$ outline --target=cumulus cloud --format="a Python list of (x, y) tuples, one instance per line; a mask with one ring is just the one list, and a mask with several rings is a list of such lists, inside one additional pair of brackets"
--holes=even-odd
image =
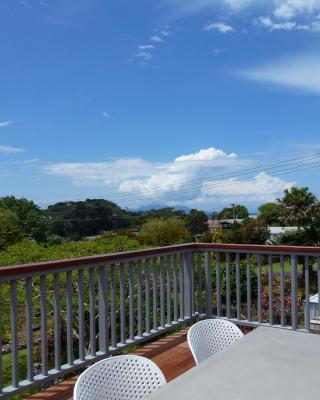
[(241, 201), (258, 202), (272, 201), (283, 193), (284, 190), (292, 187), (296, 182), (288, 182), (278, 177), (273, 177), (263, 172), (258, 174), (253, 178), (249, 180), (241, 180), (234, 178), (226, 179), (228, 180), (211, 181), (204, 184), (201, 189), (201, 195), (196, 200), (197, 203), (205, 202), (209, 199), (215, 198), (216, 200), (225, 201), (232, 198), (237, 202)]
[(234, 30), (234, 28), (230, 25), (223, 22), (219, 22), (215, 23), (211, 23), (204, 27), (203, 30), (208, 31), (212, 30), (216, 30), (224, 34), (235, 31)]
[(300, 55), (272, 61), (264, 65), (242, 71), (239, 73), (244, 77), (248, 79), (262, 83), (264, 83), (288, 87), (318, 94), (320, 94), (320, 55), (306, 54), (308, 55)]
[(13, 121), (9, 120), (5, 120), (7, 121), (0, 121), (0, 128), (7, 127), (13, 124)]
[(76, 185), (94, 185), (111, 189), (118, 197), (117, 201), (124, 205), (135, 206), (157, 202), (170, 205), (177, 204), (193, 205), (197, 204), (210, 204), (214, 201), (230, 201), (235, 198), (241, 198), (245, 201), (261, 200), (267, 201), (281, 195), (284, 189), (293, 185), (279, 178), (274, 178), (266, 174), (260, 174), (248, 180), (241, 180), (237, 179), (237, 173), (247, 167), (253, 165), (252, 160), (242, 159), (234, 153), (227, 153), (219, 149), (212, 147), (192, 153), (179, 156), (170, 162), (162, 163), (137, 158), (127, 159), (112, 159), (105, 162), (69, 163), (50, 164), (44, 167), (44, 172), (52, 175), (69, 178)]
[(0, 145), (0, 153), (11, 154), (13, 154), (20, 153), (25, 151), (26, 150), (22, 148), (18, 148), (4, 145)]

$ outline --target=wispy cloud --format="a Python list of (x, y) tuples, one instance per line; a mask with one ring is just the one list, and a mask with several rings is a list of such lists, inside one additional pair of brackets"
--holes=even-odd
[(0, 128), (7, 127), (13, 124), (13, 121), (9, 120), (5, 120), (7, 121), (0, 121)]
[(150, 39), (151, 41), (156, 42), (162, 42), (165, 40), (163, 39), (158, 35), (152, 35)]
[(309, 30), (311, 26), (307, 25), (304, 25), (298, 24), (295, 22), (290, 21), (280, 22), (275, 22), (269, 17), (259, 17), (258, 20), (259, 24), (264, 27), (269, 29), (270, 31), (279, 30), (285, 30), (289, 31), (294, 30)]
[(103, 111), (102, 114), (103, 117), (107, 119), (108, 119), (112, 116), (111, 115), (109, 112)]
[(4, 145), (0, 145), (0, 153), (11, 154), (13, 154), (20, 153), (25, 151), (26, 150), (22, 148), (18, 148)]
[(140, 45), (139, 48), (141, 50), (154, 49), (154, 45)]
[(241, 76), (250, 80), (265, 84), (270, 84), (297, 89), (308, 92), (320, 94), (320, 55), (317, 54), (313, 55), (300, 55), (292, 57), (289, 57), (278, 60), (274, 60), (266, 64), (240, 71)]
[(216, 30), (224, 34), (229, 33), (234, 31), (234, 28), (230, 25), (226, 23), (222, 22), (217, 22), (215, 23), (211, 23), (207, 25), (202, 29), (205, 31)]

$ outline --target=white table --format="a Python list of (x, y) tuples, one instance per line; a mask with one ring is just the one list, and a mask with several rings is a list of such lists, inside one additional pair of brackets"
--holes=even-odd
[(290, 400), (311, 400), (320, 398), (320, 335), (292, 331), (266, 327), (259, 327), (222, 352), (211, 357), (203, 363), (187, 372), (150, 395), (146, 398), (157, 400), (247, 400), (253, 399), (258, 400)]

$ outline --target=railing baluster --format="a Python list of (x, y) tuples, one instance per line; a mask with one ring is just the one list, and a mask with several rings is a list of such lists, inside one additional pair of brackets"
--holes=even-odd
[(180, 254), (179, 257), (179, 281), (180, 301), (180, 320), (184, 320), (184, 256), (181, 252)]
[(134, 263), (130, 261), (129, 266), (129, 337), (130, 341), (134, 341), (134, 301), (133, 297), (134, 277)]
[(192, 272), (193, 266), (192, 253), (190, 252), (185, 252), (183, 255), (183, 267), (184, 273), (183, 271), (184, 281), (184, 319), (186, 319), (191, 318), (192, 314), (192, 303), (193, 299), (192, 286)]
[(48, 374), (48, 359), (47, 336), (47, 297), (46, 276), (42, 275), (40, 277), (40, 303), (41, 325), (41, 357), (42, 371), (42, 375), (47, 376)]
[(229, 318), (231, 317), (230, 304), (230, 253), (227, 253), (226, 256), (226, 317)]
[(280, 257), (280, 310), (281, 326), (284, 327), (285, 325), (285, 284), (284, 257), (282, 254)]
[(12, 366), (11, 364), (12, 374), (12, 385), (14, 388), (18, 388), (18, 378), (19, 374), (18, 363), (18, 323), (17, 300), (17, 281), (13, 279), (10, 283), (10, 305), (11, 327), (11, 360)]
[(67, 335), (67, 361), (69, 366), (73, 365), (74, 356), (73, 351), (73, 321), (72, 298), (73, 287), (72, 280), (72, 271), (68, 271), (66, 274), (66, 313)]
[(54, 313), (54, 347), (55, 369), (60, 372), (61, 369), (61, 316), (60, 293), (60, 276), (57, 272), (54, 276)]
[(145, 262), (145, 302), (146, 322), (146, 333), (149, 334), (151, 329), (150, 326), (150, 260), (148, 257)]
[(317, 257), (317, 269), (318, 291), (318, 315), (320, 315), (320, 257)]
[(177, 322), (178, 322), (178, 280), (177, 261), (177, 256), (178, 255), (174, 254), (173, 261), (173, 277), (174, 295), (174, 306), (173, 304), (174, 312), (174, 321)]
[(237, 316), (237, 320), (240, 320), (241, 318), (241, 299), (240, 280), (240, 254), (237, 253), (236, 256), (236, 298)]
[(269, 291), (269, 296), (268, 294), (269, 300), (269, 324), (272, 325), (273, 325), (273, 267), (272, 263), (273, 263), (271, 255), (268, 255), (268, 281), (269, 287), (268, 285)]
[(116, 288), (115, 269), (116, 267), (113, 263), (111, 266), (110, 287), (111, 308), (111, 345), (114, 350), (117, 346), (117, 342), (116, 325)]
[(78, 320), (79, 342), (79, 359), (82, 361), (86, 360), (85, 359), (85, 347), (84, 326), (84, 301), (85, 303), (84, 295), (84, 283), (83, 276), (84, 272), (81, 268), (78, 272)]
[(252, 320), (251, 307), (251, 269), (250, 254), (247, 254), (246, 259), (246, 266), (247, 284), (247, 320), (250, 321)]
[(217, 310), (217, 317), (221, 317), (221, 285), (220, 266), (220, 252), (217, 252), (216, 255), (216, 292)]
[(137, 290), (138, 316), (138, 322), (137, 333), (138, 337), (142, 337), (142, 260), (140, 259), (138, 260), (137, 269), (137, 277), (138, 285)]
[(307, 256), (305, 256), (305, 328), (308, 332), (310, 329), (310, 313), (309, 300), (310, 294), (309, 275), (309, 257)]
[(96, 307), (95, 286), (95, 269), (90, 267), (89, 272), (89, 320), (90, 342), (90, 356), (94, 357), (96, 354), (96, 327), (95, 323), (96, 311)]
[(205, 271), (206, 291), (206, 317), (209, 318), (212, 316), (212, 273), (211, 275), (212, 270), (211, 257), (211, 252), (207, 251), (205, 253)]
[(170, 325), (171, 325), (172, 321), (171, 312), (171, 257), (169, 254), (167, 257), (167, 324)]
[(34, 371), (33, 373), (34, 368), (33, 361), (33, 318), (32, 295), (32, 277), (27, 277), (25, 283), (26, 305), (26, 334), (27, 356), (27, 380), (31, 382), (33, 381)]
[(104, 266), (100, 266), (98, 272), (98, 295), (99, 313), (98, 318), (99, 316), (99, 352), (104, 354), (108, 354), (109, 344), (109, 336), (108, 321), (107, 317), (108, 313), (108, 299), (107, 276), (107, 268)]
[(164, 262), (164, 258), (162, 255), (160, 258), (160, 324), (163, 329), (165, 326), (165, 279)]
[(153, 330), (156, 331), (158, 330), (158, 322), (157, 324), (158, 318), (157, 319), (158, 310), (158, 300), (157, 287), (158, 283), (157, 274), (157, 258), (155, 257), (153, 257), (153, 263), (152, 267), (153, 273)]
[(291, 257), (291, 309), (292, 325), (292, 329), (295, 330), (297, 329), (297, 258), (294, 254)]
[(3, 286), (1, 282), (0, 285), (0, 395), (3, 391), (3, 387), (2, 370), (3, 366), (2, 353), (2, 345), (3, 329), (2, 318), (3, 308), (2, 289)]
[(126, 322), (125, 324), (126, 316), (126, 311), (125, 313), (126, 308), (125, 289), (125, 267), (124, 263), (121, 263), (120, 266), (120, 336), (121, 344), (125, 345), (126, 341)]
[(195, 264), (194, 259), (194, 252), (190, 252), (189, 255), (189, 263), (191, 283), (191, 294), (190, 292), (191, 300), (191, 316), (194, 316), (195, 314), (195, 294), (194, 275), (194, 268)]
[(0, 282), (0, 395), (3, 391), (3, 387), (2, 370), (3, 366), (2, 353), (2, 345), (3, 330), (2, 317), (3, 309), (2, 290), (3, 284)]
[(257, 274), (257, 288), (258, 292), (257, 309), (258, 319), (258, 323), (262, 323), (262, 286), (261, 282), (262, 276), (262, 264), (261, 255), (258, 255), (257, 258), (258, 269)]
[(197, 253), (197, 269), (198, 281), (197, 279), (198, 287), (198, 312), (200, 316), (202, 313), (202, 286), (201, 267), (201, 252)]

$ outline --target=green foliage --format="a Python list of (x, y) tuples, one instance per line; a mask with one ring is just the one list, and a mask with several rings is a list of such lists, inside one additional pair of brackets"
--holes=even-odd
[(250, 244), (265, 244), (269, 236), (268, 228), (264, 221), (257, 219), (250, 219), (242, 224), (234, 224), (231, 229), (224, 231), (224, 242), (227, 243)]
[(4, 251), (0, 252), (0, 266), (12, 265), (39, 262), (44, 261), (64, 259), (119, 252), (133, 250), (141, 248), (141, 245), (138, 240), (121, 235), (114, 236), (110, 236), (100, 237), (89, 241), (67, 242), (62, 244), (50, 245), (39, 244), (29, 240), (25, 240), (9, 247)]
[(18, 242), (23, 238), (23, 234), (20, 222), (16, 214), (9, 210), (8, 209), (0, 208), (0, 250), (2, 250), (14, 243)]
[(46, 221), (42, 215), (41, 211), (37, 205), (32, 201), (22, 198), (18, 199), (13, 196), (7, 196), (0, 199), (0, 208), (4, 208), (14, 213), (17, 217), (20, 223), (24, 236), (37, 241), (43, 242), (46, 240), (47, 230), (47, 225)]
[(182, 224), (178, 218), (170, 218), (166, 220), (164, 219), (154, 219), (147, 222), (143, 225), (141, 231), (139, 235), (140, 242), (145, 245), (164, 246), (173, 244), (186, 243), (191, 241), (192, 239), (189, 232)]
[(279, 224), (279, 205), (275, 203), (265, 203), (259, 207), (259, 218), (265, 221), (266, 224), (270, 226), (274, 226), (278, 224)]
[(245, 206), (241, 205), (235, 205), (234, 208), (230, 207), (231, 208), (224, 208), (218, 215), (220, 220), (221, 219), (231, 219), (235, 217), (237, 219), (243, 219), (248, 217), (249, 215), (248, 209)]
[(208, 231), (208, 223), (207, 225), (208, 218), (207, 214), (203, 211), (195, 210), (197, 209), (193, 209), (185, 216), (184, 223), (184, 224), (189, 231), (193, 236), (198, 234), (202, 234)]
[(307, 187), (298, 188), (296, 187), (292, 187), (291, 190), (286, 189), (284, 193), (284, 197), (278, 200), (279, 212), (279, 218), (281, 222), (288, 226), (306, 227), (311, 225), (315, 218), (318, 218), (320, 213), (320, 206), (318, 201), (315, 195), (311, 193)]

